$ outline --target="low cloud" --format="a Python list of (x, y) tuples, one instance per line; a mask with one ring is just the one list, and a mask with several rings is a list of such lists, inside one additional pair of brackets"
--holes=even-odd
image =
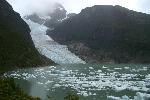
[(138, 11), (145, 12), (145, 13), (149, 13), (150, 15), (150, 0), (137, 0), (139, 1), (137, 7), (138, 5)]
[(42, 14), (46, 14), (52, 12), (54, 8), (53, 7), (55, 2), (59, 2), (60, 3), (65, 7), (68, 12), (79, 13), (83, 8), (88, 7), (95, 5), (120, 5), (133, 10), (138, 11), (144, 12), (146, 13), (150, 13), (150, 0), (7, 0), (13, 7), (15, 11), (19, 12), (22, 16), (29, 14), (36, 13)]
[(50, 0), (7, 0), (13, 7), (14, 10), (18, 12), (23, 16), (24, 15), (28, 15), (34, 13), (42, 14), (46, 14), (49, 13), (53, 11), (54, 1)]

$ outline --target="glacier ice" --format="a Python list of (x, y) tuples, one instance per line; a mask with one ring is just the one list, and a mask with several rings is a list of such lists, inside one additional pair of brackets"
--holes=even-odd
[(55, 62), (55, 63), (62, 64), (78, 64), (80, 63), (85, 64), (85, 61), (84, 61), (68, 50), (67, 46), (65, 45), (60, 45), (60, 44), (56, 42), (51, 38), (47, 35), (46, 36), (46, 32), (48, 28), (46, 26), (35, 23), (30, 20), (28, 20), (24, 19), (29, 26), (31, 30), (31, 34), (30, 32), (33, 41), (35, 45), (35, 46), (40, 53), (45, 56), (49, 58)]

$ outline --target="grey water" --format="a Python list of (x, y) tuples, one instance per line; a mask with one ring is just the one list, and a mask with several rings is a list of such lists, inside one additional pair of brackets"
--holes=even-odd
[(37, 68), (20, 69), (9, 72), (4, 74), (6, 77), (11, 77), (15, 78), (15, 82), (20, 85), (20, 87), (24, 89), (28, 94), (34, 96), (39, 97), (43, 100), (48, 100), (48, 96), (52, 98), (51, 100), (64, 100), (64, 98), (67, 94), (68, 93), (72, 92), (80, 96), (80, 100), (116, 100), (125, 96), (131, 99), (136, 98), (134, 97), (138, 94), (137, 93), (143, 94), (140, 96), (146, 100), (149, 100), (150, 94), (150, 65), (127, 64), (67, 64), (65, 65), (48, 66)]

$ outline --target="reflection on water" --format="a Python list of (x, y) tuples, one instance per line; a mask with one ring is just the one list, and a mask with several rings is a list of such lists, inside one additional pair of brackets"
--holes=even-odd
[(72, 65), (67, 64), (69, 65), (50, 66), (39, 68), (23, 69), (6, 73), (5, 76), (12, 77), (16, 78), (16, 82), (22, 86), (26, 92), (27, 92), (31, 95), (40, 97), (44, 100), (46, 100), (48, 95), (56, 99), (57, 100), (61, 100), (65, 97), (68, 92), (73, 91), (77, 93), (80, 96), (81, 100), (107, 100), (108, 98), (111, 100), (115, 100), (112, 98), (118, 98), (118, 100), (121, 99), (118, 97), (121, 97), (125, 95), (129, 96), (129, 98), (134, 98), (137, 92), (141, 94), (138, 94), (144, 97), (142, 98), (149, 98), (150, 96), (150, 84), (150, 66), (148, 65), (112, 65), (104, 64), (106, 65), (98, 64), (93, 65), (87, 64), (76, 64)]

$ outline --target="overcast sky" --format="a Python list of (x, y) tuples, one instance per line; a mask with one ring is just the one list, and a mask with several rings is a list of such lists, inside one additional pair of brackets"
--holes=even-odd
[(41, 13), (43, 13), (48, 12), (53, 10), (52, 5), (53, 7), (54, 2), (58, 2), (62, 4), (66, 9), (68, 12), (73, 13), (79, 13), (83, 8), (88, 7), (95, 5), (120, 5), (124, 7), (128, 8), (132, 10), (138, 11), (146, 13), (149, 13), (150, 15), (150, 0), (7, 0), (13, 7), (15, 11), (19, 12), (22, 15), (30, 14), (34, 12)]

